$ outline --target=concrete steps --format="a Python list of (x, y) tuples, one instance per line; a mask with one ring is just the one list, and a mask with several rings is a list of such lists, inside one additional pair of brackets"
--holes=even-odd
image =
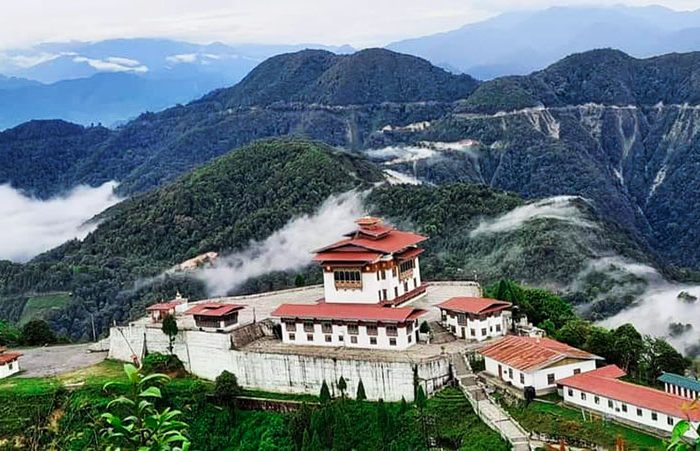
[(451, 342), (455, 341), (456, 337), (448, 330), (443, 327), (439, 322), (435, 321), (428, 322), (431, 332), (431, 344), (439, 344)]

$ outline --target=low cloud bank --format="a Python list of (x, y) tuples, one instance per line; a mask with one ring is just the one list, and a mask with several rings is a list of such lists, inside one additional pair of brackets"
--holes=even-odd
[(96, 228), (97, 224), (84, 224), (92, 217), (121, 200), (114, 192), (117, 183), (109, 182), (95, 188), (81, 185), (65, 195), (47, 200), (41, 200), (27, 196), (7, 185), (0, 185), (0, 259), (7, 259), (18, 262), (23, 262), (42, 252), (46, 251), (74, 238), (81, 239)]
[(595, 225), (583, 219), (579, 210), (572, 202), (582, 198), (575, 196), (556, 196), (534, 202), (518, 207), (507, 213), (495, 219), (482, 221), (475, 229), (470, 232), (470, 237), (475, 237), (484, 234), (500, 233), (513, 231), (518, 229), (525, 223), (534, 219), (545, 218), (554, 219), (574, 224), (585, 227), (595, 227)]
[(205, 282), (210, 296), (224, 295), (239, 286), (248, 279), (276, 271), (290, 271), (302, 268), (312, 261), (312, 251), (334, 241), (342, 238), (342, 233), (351, 231), (355, 228), (354, 220), (363, 214), (363, 195), (355, 192), (350, 192), (328, 198), (314, 214), (301, 216), (292, 220), (282, 228), (263, 241), (251, 243), (246, 250), (218, 258), (213, 267), (202, 269), (194, 273), (195, 277)]

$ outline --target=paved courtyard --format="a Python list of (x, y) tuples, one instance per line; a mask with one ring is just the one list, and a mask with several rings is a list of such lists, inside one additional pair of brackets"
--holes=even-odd
[(89, 344), (78, 344), (74, 345), (57, 346), (34, 348), (18, 349), (23, 355), (20, 362), (23, 372), (17, 377), (46, 377), (55, 376), (82, 368), (94, 365), (104, 360), (107, 356), (107, 352), (88, 352)]

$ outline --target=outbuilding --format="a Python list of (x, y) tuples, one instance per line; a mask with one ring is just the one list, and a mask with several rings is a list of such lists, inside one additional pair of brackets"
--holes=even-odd
[(453, 297), (437, 305), (441, 313), (441, 324), (459, 338), (481, 341), (491, 338), (505, 336), (511, 316), (508, 310), (512, 305), (511, 303), (494, 299), (475, 297)]

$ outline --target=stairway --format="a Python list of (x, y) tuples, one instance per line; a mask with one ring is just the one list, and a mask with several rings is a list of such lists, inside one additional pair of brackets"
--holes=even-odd
[(456, 337), (448, 330), (443, 327), (439, 322), (435, 321), (428, 322), (431, 332), (431, 337), (430, 344), (441, 344), (451, 342), (456, 340)]

